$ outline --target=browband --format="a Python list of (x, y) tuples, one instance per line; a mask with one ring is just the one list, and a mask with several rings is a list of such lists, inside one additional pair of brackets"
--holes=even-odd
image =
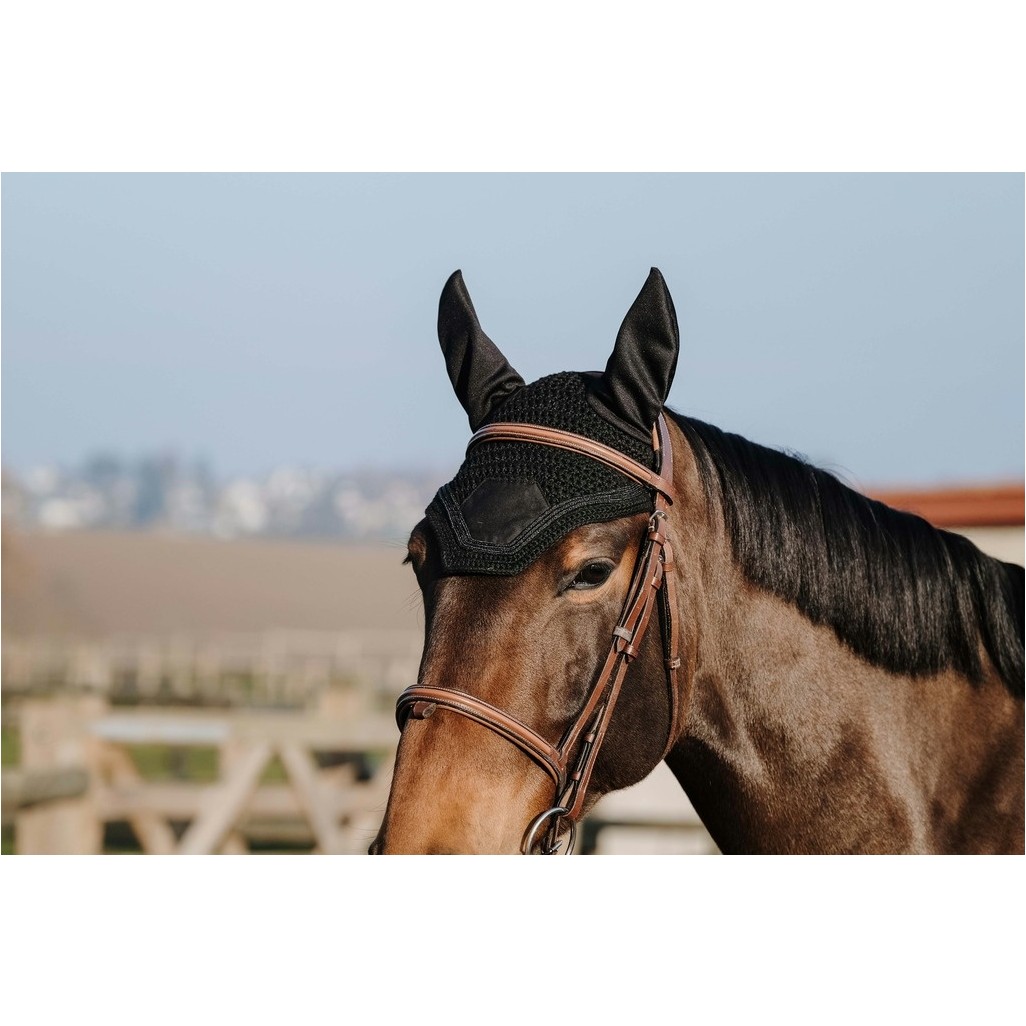
[[(467, 447), (467, 452), (477, 444), (486, 441), (532, 442), (577, 452), (590, 457), (632, 478), (639, 483), (659, 493), (672, 505), (672, 467), (669, 477), (656, 473), (617, 450), (588, 438), (559, 430), (535, 425), (521, 424), (495, 423), (481, 428), (471, 438)], [(661, 437), (666, 430), (664, 418), (661, 414), (653, 433), (654, 449), (668, 451), (668, 446)], [(662, 466), (661, 471), (665, 474), (666, 468)]]

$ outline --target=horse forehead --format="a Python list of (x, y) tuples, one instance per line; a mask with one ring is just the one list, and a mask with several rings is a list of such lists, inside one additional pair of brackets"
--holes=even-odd
[(467, 624), (481, 626), (496, 624), (496, 613), (509, 620), (528, 615), (539, 607), (537, 600), (551, 589), (546, 586), (552, 575), (550, 571), (557, 554), (551, 551), (519, 574), (498, 576), (474, 575), (453, 575), (440, 577), (435, 584), (436, 619), (449, 628), (455, 618)]

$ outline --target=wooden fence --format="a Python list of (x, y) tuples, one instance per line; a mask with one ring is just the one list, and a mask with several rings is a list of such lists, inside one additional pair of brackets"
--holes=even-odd
[[(308, 839), (318, 853), (365, 853), (385, 809), (397, 730), (393, 719), (378, 715), (345, 718), (322, 713), (250, 712), (167, 709), (111, 710), (100, 697), (83, 696), (46, 700), (25, 700), (20, 709), (22, 761), (18, 770), (6, 770), (2, 777), (5, 816), (13, 817), (17, 853), (101, 853), (106, 823), (128, 822), (143, 851), (152, 854), (245, 853), (254, 839)], [(180, 780), (144, 780), (130, 754), (132, 746), (212, 747), (218, 754), (218, 776), (209, 784)], [(283, 770), (285, 783), (261, 783), (265, 770), (277, 757)]]

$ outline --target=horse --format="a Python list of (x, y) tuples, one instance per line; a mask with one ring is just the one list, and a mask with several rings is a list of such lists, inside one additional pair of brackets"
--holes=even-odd
[(681, 347), (676, 312), (664, 278), (654, 267), (620, 327), (604, 372), (559, 372), (527, 385), (483, 331), (460, 270), (446, 281), (439, 304), (438, 334), (451, 384), (474, 433), (460, 472), (438, 492), (409, 538), (407, 555), (424, 601), (425, 641), (417, 682), (400, 695), (396, 711), (401, 732), (387, 806), (370, 854), (552, 853), (572, 850), (576, 824), (603, 795), (636, 784), (664, 759), (722, 853), (1024, 853), (1024, 749), (1023, 568), (988, 557), (968, 540), (862, 495), (801, 458), (762, 446), (665, 407)]

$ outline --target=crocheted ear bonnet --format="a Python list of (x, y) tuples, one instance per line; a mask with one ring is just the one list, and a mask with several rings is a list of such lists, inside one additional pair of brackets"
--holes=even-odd
[[(611, 447), (652, 469), (658, 469), (651, 432), (670, 388), (679, 350), (679, 333), (672, 301), (661, 274), (654, 267), (621, 327), (604, 372), (563, 372), (526, 385), (480, 326), (460, 271), (451, 275), (442, 292), (439, 308), (438, 333), (450, 378), (474, 431), (489, 423), (526, 423), (572, 432)], [(426, 519), (435, 533), (445, 574), (519, 574), (553, 544), (577, 527), (653, 510), (651, 492), (624, 475), (583, 454), (526, 442), (485, 441), (472, 448), (454, 479), (441, 488), (426, 510)]]

